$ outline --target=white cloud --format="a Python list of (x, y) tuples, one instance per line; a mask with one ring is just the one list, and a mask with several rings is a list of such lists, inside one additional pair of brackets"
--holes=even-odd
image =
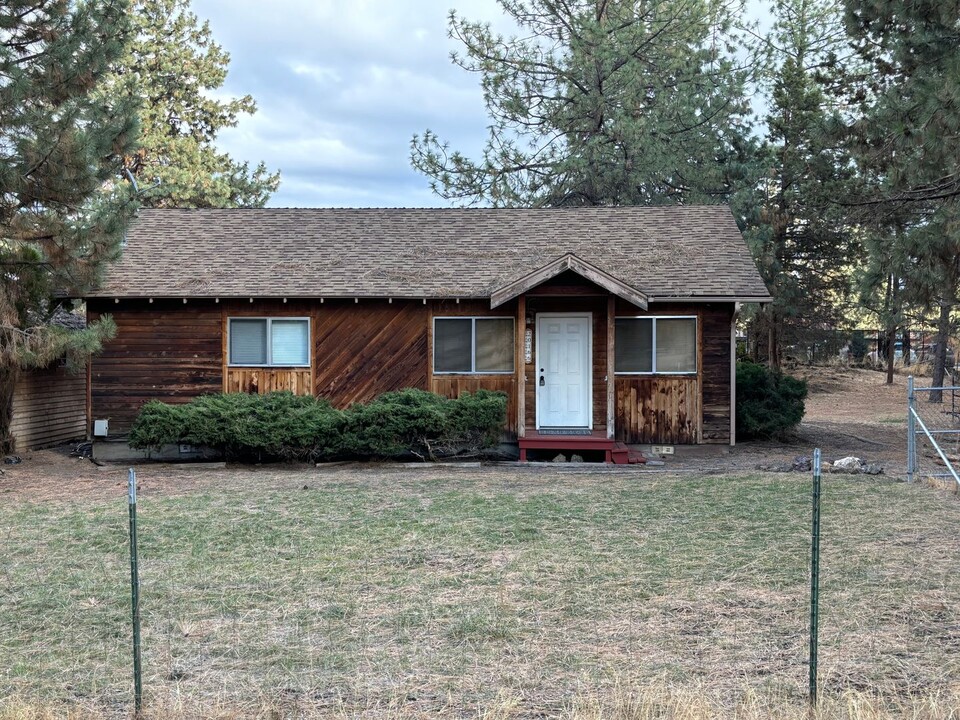
[[(237, 160), (262, 161), (284, 173), (280, 189), (271, 202), (275, 205), (433, 205), (441, 202), (429, 192), (427, 181), (408, 167), (409, 139), (429, 127), (448, 137), (456, 147), (475, 153), (481, 146), (487, 124), (477, 78), (450, 64), (449, 53), (456, 45), (445, 36), (450, 0), (387, 1), (383, 0), (277, 0), (266, 4), (260, 0), (194, 0), (193, 9), (201, 19), (209, 19), (214, 38), (231, 54), (230, 74), (221, 95), (253, 94), (259, 109), (255, 116), (241, 118), (237, 127), (222, 131), (218, 144)], [(458, 13), (471, 19), (504, 21), (495, 0), (458, 0)]]

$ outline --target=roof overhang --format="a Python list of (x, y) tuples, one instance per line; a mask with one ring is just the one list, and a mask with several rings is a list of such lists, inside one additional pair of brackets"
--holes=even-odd
[(761, 296), (746, 296), (742, 295), (732, 296), (705, 296), (689, 295), (687, 296), (650, 296), (647, 302), (726, 302), (749, 303), (759, 303), (761, 304), (773, 302), (773, 298), (769, 295)]
[(491, 308), (496, 308), (554, 277), (568, 270), (573, 272), (615, 295), (643, 309), (648, 309), (648, 296), (638, 289), (629, 285), (571, 253), (567, 254), (496, 290), (490, 296)]

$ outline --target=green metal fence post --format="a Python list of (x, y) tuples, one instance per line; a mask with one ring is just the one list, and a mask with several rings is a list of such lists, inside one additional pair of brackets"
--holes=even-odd
[(130, 548), (131, 588), (133, 635), (133, 658), (135, 713), (138, 717), (142, 709), (142, 677), (141, 654), (140, 601), (140, 592), (138, 566), (136, 505), (137, 505), (136, 489), (136, 472), (131, 468), (128, 475), (129, 487), (129, 514)]
[(813, 461), (811, 557), (810, 629), (809, 664), (809, 702), (812, 708), (816, 706), (818, 690), (818, 635), (819, 613), (819, 571), (820, 549), (820, 510), (821, 488), (821, 452), (819, 448), (814, 450)]

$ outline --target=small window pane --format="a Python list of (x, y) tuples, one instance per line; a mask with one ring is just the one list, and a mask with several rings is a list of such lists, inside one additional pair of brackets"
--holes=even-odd
[(658, 319), (656, 327), (656, 367), (658, 372), (696, 372), (696, 319)]
[(514, 368), (514, 326), (512, 318), (476, 319), (476, 372), (512, 372)]
[(242, 365), (265, 365), (267, 361), (266, 328), (266, 320), (231, 320), (229, 329), (230, 341), (230, 363)]
[(439, 372), (472, 372), (471, 359), (472, 319), (437, 319), (435, 323), (434, 342), (434, 371)]
[(652, 372), (652, 319), (621, 318), (615, 320), (615, 371), (626, 373)]
[(309, 366), (309, 329), (307, 320), (271, 320), (271, 359), (273, 365)]

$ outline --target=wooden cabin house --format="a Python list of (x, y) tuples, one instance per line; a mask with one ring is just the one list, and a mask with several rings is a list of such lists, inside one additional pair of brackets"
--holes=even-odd
[(144, 401), (185, 402), (203, 393), (285, 390), (326, 397), (339, 407), (411, 386), (450, 396), (483, 388), (506, 392), (509, 402), (506, 436), (526, 449), (558, 447), (607, 449), (615, 443), (643, 444), (733, 443), (735, 435), (735, 320), (739, 303), (771, 300), (731, 214), (725, 206), (540, 209), (290, 209), (142, 210), (131, 228), (122, 260), (110, 269), (101, 288), (87, 298), (88, 316), (113, 315), (118, 335), (89, 366), (88, 419), (109, 419), (111, 435), (127, 431)]

